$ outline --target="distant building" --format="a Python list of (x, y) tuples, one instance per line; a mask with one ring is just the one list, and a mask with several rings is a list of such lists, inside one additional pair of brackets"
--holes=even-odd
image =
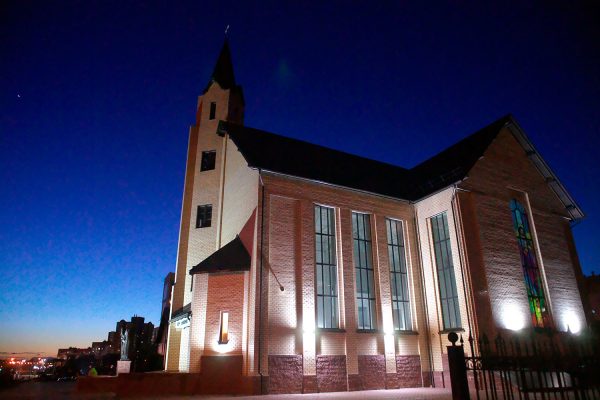
[(169, 321), (172, 292), (175, 280), (175, 274), (171, 272), (167, 274), (164, 280), (162, 302), (161, 320), (156, 333), (155, 343), (157, 344), (157, 352), (164, 357), (166, 355), (167, 339), (168, 327)]
[(91, 346), (93, 354), (97, 358), (103, 357), (104, 355), (114, 353), (116, 352), (114, 346), (112, 342), (108, 340), (104, 340), (106, 341), (96, 342), (92, 342), (92, 346)]
[(84, 355), (88, 355), (93, 354), (93, 351), (91, 347), (86, 348), (82, 348), (71, 347), (64, 349), (59, 349), (57, 354), (57, 358), (60, 359), (65, 360), (69, 358), (75, 358)]
[(142, 371), (146, 370), (149, 362), (148, 355), (153, 353), (153, 348), (154, 344), (152, 338), (154, 330), (154, 326), (151, 322), (145, 323), (145, 318), (140, 316), (134, 315), (129, 322), (123, 320), (117, 321), (115, 335), (112, 336), (118, 339), (118, 352), (121, 352), (121, 334), (124, 328), (128, 330), (128, 356), (132, 363), (132, 369), (136, 371)]
[(111, 348), (113, 352), (118, 352), (120, 351), (119, 338), (116, 331), (109, 331), (108, 334), (107, 341), (111, 344)]

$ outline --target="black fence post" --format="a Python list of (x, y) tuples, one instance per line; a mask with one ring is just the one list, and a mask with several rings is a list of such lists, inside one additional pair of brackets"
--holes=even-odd
[(452, 345), (453, 346), (447, 346), (448, 358), (452, 391), (452, 400), (470, 400), (470, 397), (467, 378), (467, 373), (463, 346), (456, 346), (456, 342), (458, 339), (458, 335), (454, 332), (448, 333), (448, 338)]

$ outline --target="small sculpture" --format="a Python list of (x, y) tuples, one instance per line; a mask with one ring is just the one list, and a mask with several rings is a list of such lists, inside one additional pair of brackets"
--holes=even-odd
[(124, 327), (121, 332), (121, 360), (124, 361), (128, 360), (128, 330)]

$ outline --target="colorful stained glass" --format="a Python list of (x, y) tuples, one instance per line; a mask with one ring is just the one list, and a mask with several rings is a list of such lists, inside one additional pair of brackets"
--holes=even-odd
[(529, 303), (533, 327), (549, 327), (549, 318), (540, 271), (538, 265), (528, 218), (524, 206), (514, 199), (509, 203), (512, 213), (514, 230), (519, 247), (521, 262)]

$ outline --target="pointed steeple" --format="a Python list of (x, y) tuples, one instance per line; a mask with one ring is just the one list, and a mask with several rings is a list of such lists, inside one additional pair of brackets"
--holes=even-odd
[(229, 46), (228, 39), (226, 38), (215, 66), (210, 80), (203, 93), (207, 91), (213, 82), (215, 82), (219, 84), (221, 88), (226, 89), (234, 88), (236, 85), (235, 79)]

